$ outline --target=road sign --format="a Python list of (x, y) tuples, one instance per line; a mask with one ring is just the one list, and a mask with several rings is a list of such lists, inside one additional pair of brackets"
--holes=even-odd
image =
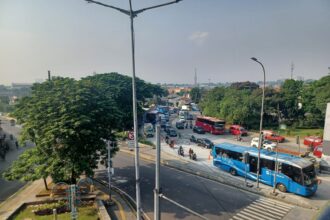
[(132, 149), (133, 151), (134, 147), (134, 140), (130, 140), (129, 139), (128, 144), (129, 149)]
[(134, 140), (134, 133), (135, 132), (131, 131), (128, 133), (128, 139), (130, 140)]

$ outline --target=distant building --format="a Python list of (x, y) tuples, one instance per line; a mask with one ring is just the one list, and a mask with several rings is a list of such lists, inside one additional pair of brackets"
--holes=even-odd
[(33, 85), (30, 83), (12, 83), (12, 88), (15, 89), (29, 88)]

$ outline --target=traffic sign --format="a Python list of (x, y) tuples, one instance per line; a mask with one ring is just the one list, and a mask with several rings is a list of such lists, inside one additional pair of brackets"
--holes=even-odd
[(133, 150), (134, 148), (134, 140), (130, 140), (129, 139), (128, 144), (129, 149)]

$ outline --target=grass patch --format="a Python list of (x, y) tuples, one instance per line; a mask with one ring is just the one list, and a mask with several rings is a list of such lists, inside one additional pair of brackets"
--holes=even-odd
[(155, 144), (152, 142), (144, 138), (140, 138), (139, 136), (139, 143), (151, 146), (154, 148), (155, 148)]
[(292, 137), (301, 136), (299, 137), (312, 136), (310, 135), (317, 136), (323, 136), (323, 129), (302, 129), (298, 128), (296, 129), (292, 129), (288, 128), (290, 129), (277, 131), (282, 135)]
[[(27, 219), (36, 220), (52, 220), (54, 219), (53, 215), (42, 216), (38, 216), (36, 215), (31, 211), (35, 209), (35, 208), (31, 206), (27, 206), (26, 208), (21, 211), (18, 215), (12, 218), (14, 220), (23, 220)], [(99, 219), (98, 212), (96, 208), (92, 206), (87, 206), (83, 207), (79, 207), (78, 210), (78, 219), (81, 220), (97, 220)], [(58, 219), (63, 220), (71, 220), (71, 213), (65, 213), (61, 214), (58, 214)]]

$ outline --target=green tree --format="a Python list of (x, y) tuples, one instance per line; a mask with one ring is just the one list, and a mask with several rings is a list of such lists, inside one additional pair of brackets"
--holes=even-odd
[(303, 110), (299, 109), (298, 104), (300, 101), (302, 93), (303, 83), (302, 81), (298, 81), (291, 79), (287, 79), (289, 80), (285, 80), (280, 92), (281, 97), (280, 110), (285, 119), (289, 120), (290, 122), (297, 121), (303, 114)]
[[(21, 141), (30, 140), (36, 144), (35, 149), (26, 151), (4, 174), (7, 179), (33, 180), (46, 177), (50, 175), (54, 181), (64, 181), (75, 183), (76, 179), (83, 173), (89, 176), (93, 175), (93, 171), (97, 166), (99, 160), (104, 161), (107, 156), (106, 146), (102, 139), (113, 139), (113, 132), (125, 128), (131, 128), (133, 123), (132, 117), (131, 78), (117, 73), (93, 75), (78, 81), (67, 78), (54, 78), (50, 81), (33, 85), (31, 95), (21, 99), (13, 114), (23, 126)], [(166, 93), (161, 87), (147, 83), (142, 80), (137, 79), (137, 93), (139, 109), (142, 113), (140, 106), (144, 99), (155, 94), (161, 95)], [(119, 149), (115, 147), (112, 151), (112, 156)]]
[(193, 87), (195, 88), (192, 88), (190, 92), (190, 96), (191, 100), (195, 103), (199, 103), (201, 99), (204, 92), (202, 88), (197, 87)]
[[(105, 144), (102, 139), (109, 139), (113, 129), (115, 129), (117, 124), (116, 115), (119, 113), (113, 100), (94, 88), (93, 84), (81, 81), (77, 81), (67, 78), (52, 78), (54, 80), (40, 84), (35, 84), (32, 89), (32, 95), (28, 97), (23, 98), (15, 110), (14, 115), (23, 126), (22, 135), (21, 134), (22, 141), (27, 140), (32, 140), (37, 146), (33, 149), (22, 155), (21, 161), (14, 163), (11, 167), (4, 175), (10, 179), (17, 179), (32, 180), (50, 175), (55, 181), (68, 181), (75, 184), (77, 178), (83, 173), (87, 175), (92, 175), (94, 170), (97, 166), (98, 160), (105, 155)], [(36, 162), (39, 168), (43, 170), (42, 172), (37, 172), (29, 167), (31, 160)], [(31, 153), (35, 156), (31, 158)]]

